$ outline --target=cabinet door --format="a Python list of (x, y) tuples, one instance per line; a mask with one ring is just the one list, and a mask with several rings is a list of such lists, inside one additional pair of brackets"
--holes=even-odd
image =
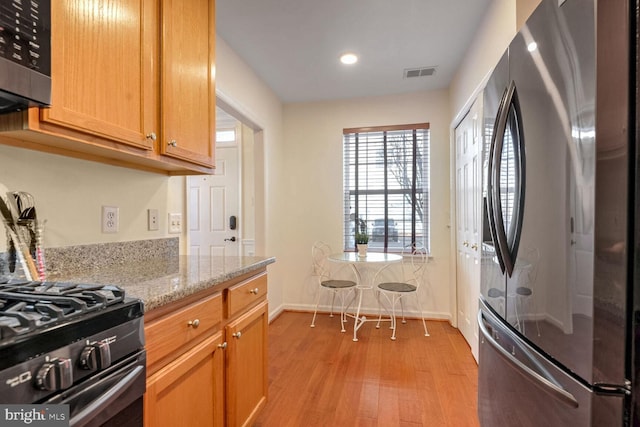
[(148, 0), (96, 0), (89, 2), (85, 0), (57, 0), (52, 2), (52, 106), (41, 110), (41, 121), (148, 150), (153, 148), (152, 131), (157, 133), (158, 113), (158, 72), (157, 68), (158, 48), (158, 8), (156, 2)]
[(207, 426), (224, 426), (224, 360), (222, 336), (220, 332), (195, 347), (147, 379), (147, 389), (144, 399), (144, 427)]
[(227, 325), (226, 332), (228, 347), (226, 356), (227, 370), (227, 425), (231, 427), (251, 425), (266, 402), (268, 385), (267, 374), (267, 329), (268, 325), (267, 302), (265, 301)]
[(162, 108), (162, 138), (160, 142), (161, 152), (166, 155), (207, 166), (214, 166), (215, 126), (215, 4), (214, 0), (194, 0), (186, 2), (182, 0), (162, 0), (162, 71), (161, 86)]

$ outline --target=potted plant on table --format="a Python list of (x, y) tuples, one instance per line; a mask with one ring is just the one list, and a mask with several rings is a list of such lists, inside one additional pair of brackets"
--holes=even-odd
[(366, 256), (368, 246), (369, 236), (365, 233), (356, 233), (355, 237), (355, 241), (358, 251), (359, 256), (363, 256), (362, 257)]

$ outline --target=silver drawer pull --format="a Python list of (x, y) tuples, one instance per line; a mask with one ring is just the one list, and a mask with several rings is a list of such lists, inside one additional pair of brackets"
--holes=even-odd
[(239, 330), (237, 333), (233, 333), (232, 336), (233, 337), (238, 339), (241, 338), (242, 334)]
[(149, 139), (155, 141), (157, 140), (157, 136), (155, 132), (152, 132), (146, 135), (146, 139)]
[(198, 328), (198, 327), (200, 323), (199, 319), (194, 319), (196, 320), (190, 321), (188, 322), (188, 326), (191, 327), (195, 328), (194, 329)]
[(224, 350), (225, 349), (226, 349), (228, 344), (227, 343), (226, 341), (224, 342), (223, 343), (218, 345), (217, 347)]
[(176, 140), (174, 139), (173, 139), (168, 142), (169, 147), (170, 146), (173, 147), (177, 147), (177, 145), (178, 145)]
[(251, 290), (250, 289), (249, 293), (256, 295), (259, 293), (259, 288), (255, 288)]

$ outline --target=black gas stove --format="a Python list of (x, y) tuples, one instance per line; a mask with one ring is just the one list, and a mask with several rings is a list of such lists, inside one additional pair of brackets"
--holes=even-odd
[[(62, 282), (44, 282), (0, 279), (0, 403), (11, 404), (61, 403), (70, 405), (71, 425), (83, 425), (87, 419), (107, 420), (119, 406), (111, 403), (108, 408), (94, 409), (87, 415), (86, 407), (93, 401), (98, 401), (116, 389), (121, 396), (124, 390), (141, 403), (141, 397), (144, 392), (145, 358), (142, 302), (125, 296), (124, 290), (117, 286)], [(129, 405), (130, 401), (121, 399), (121, 407)]]

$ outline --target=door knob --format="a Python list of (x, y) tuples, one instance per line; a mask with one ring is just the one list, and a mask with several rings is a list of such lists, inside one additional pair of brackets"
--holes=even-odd
[(236, 241), (236, 237), (234, 236), (230, 237), (232, 238), (225, 238), (224, 241), (229, 241), (234, 242)]

